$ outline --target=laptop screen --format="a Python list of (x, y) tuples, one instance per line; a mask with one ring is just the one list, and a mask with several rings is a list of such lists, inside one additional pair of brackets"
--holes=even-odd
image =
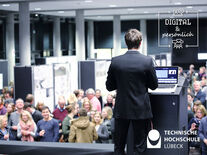
[(177, 84), (178, 82), (178, 67), (155, 67), (156, 74), (158, 79), (158, 83), (161, 84)]

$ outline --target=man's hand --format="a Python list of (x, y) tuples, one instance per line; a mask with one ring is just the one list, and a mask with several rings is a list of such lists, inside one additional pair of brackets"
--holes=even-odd
[(205, 139), (203, 140), (206, 145), (207, 145), (207, 139)]
[(39, 133), (40, 136), (44, 136), (45, 132), (45, 130), (41, 130)]
[(5, 141), (6, 140), (9, 138), (9, 134), (6, 134), (4, 137)]
[(14, 130), (17, 130), (17, 126), (12, 126), (13, 131)]
[(197, 127), (196, 128), (196, 123), (192, 123), (191, 126), (191, 130), (195, 130)]

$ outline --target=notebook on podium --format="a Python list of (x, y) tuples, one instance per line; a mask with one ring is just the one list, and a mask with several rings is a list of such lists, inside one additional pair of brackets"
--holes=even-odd
[(167, 67), (169, 66), (158, 66), (160, 67), (155, 67), (156, 74), (158, 79), (158, 88), (154, 90), (149, 89), (148, 91), (150, 92), (154, 92), (169, 93), (174, 93), (177, 87), (178, 81), (178, 67), (173, 66)]

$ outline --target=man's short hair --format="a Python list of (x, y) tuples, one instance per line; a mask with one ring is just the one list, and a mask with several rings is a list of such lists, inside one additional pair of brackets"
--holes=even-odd
[(129, 50), (130, 49), (134, 48), (138, 49), (142, 40), (142, 36), (141, 32), (140, 32), (136, 29), (129, 29), (125, 34), (125, 42)]
[(34, 107), (28, 102), (25, 102), (24, 105), (24, 109), (27, 109), (29, 107), (30, 108)]
[(193, 98), (196, 96), (192, 93), (188, 93), (189, 97), (190, 95), (192, 99)]
[(30, 102), (29, 103), (33, 102), (34, 98), (35, 97), (31, 94), (28, 94), (26, 97), (26, 102)]
[(87, 116), (87, 112), (85, 108), (80, 108), (79, 111), (79, 115), (82, 116)]
[(80, 93), (79, 90), (76, 90), (72, 93), (74, 93), (77, 98)]
[(9, 94), (10, 97), (12, 97), (12, 93), (9, 89), (8, 91), (7, 89), (6, 94)]
[(47, 108), (50, 113), (51, 113), (51, 112), (48, 106), (43, 106), (42, 109), (42, 111), (46, 110)]
[(94, 89), (90, 88), (86, 90), (86, 96), (87, 94), (91, 94), (95, 95), (95, 93)]

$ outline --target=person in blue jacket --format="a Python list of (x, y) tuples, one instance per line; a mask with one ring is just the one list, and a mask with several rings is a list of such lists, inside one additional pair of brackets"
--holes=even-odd
[(201, 141), (202, 155), (207, 155), (207, 116), (203, 118), (200, 123), (199, 130), (199, 136)]
[(0, 118), (0, 140), (5, 140), (9, 141), (7, 140), (12, 139), (12, 136), (11, 131), (8, 127), (7, 124), (8, 126), (7, 116), (5, 115), (1, 115)]
[(40, 141), (45, 142), (57, 142), (59, 139), (59, 126), (58, 121), (52, 118), (50, 112), (49, 108), (46, 106), (42, 108), (42, 113), (43, 119), (39, 121), (38, 120), (37, 127), (37, 131), (36, 135), (39, 139)]

